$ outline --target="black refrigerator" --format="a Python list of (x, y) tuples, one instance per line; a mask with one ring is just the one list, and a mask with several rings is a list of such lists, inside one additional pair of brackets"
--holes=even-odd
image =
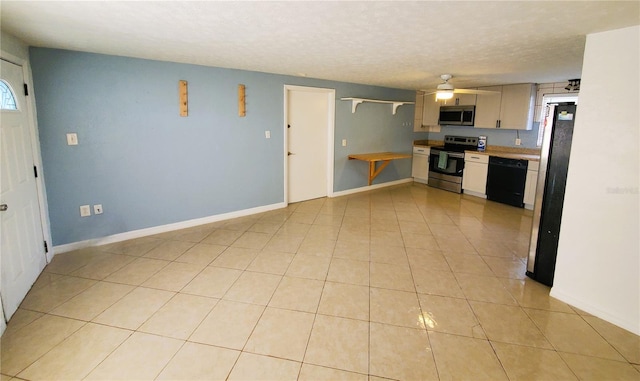
[(533, 279), (548, 286), (553, 286), (555, 267), (563, 208), (565, 190), (573, 130), (576, 114), (576, 105), (572, 103), (560, 103), (553, 105), (549, 105), (548, 114), (544, 128), (540, 162), (534, 206), (532, 227), (526, 275)]

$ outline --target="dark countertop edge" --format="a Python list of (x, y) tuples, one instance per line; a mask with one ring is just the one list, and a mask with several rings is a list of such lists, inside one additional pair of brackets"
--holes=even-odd
[[(531, 153), (531, 151), (540, 151), (536, 149), (526, 148), (503, 147), (506, 149), (502, 150), (501, 151), (502, 146), (490, 147), (485, 151), (469, 150), (464, 152), (476, 153), (485, 155), (528, 160), (535, 161), (540, 161), (540, 153)], [(413, 146), (427, 147), (443, 145), (445, 143), (441, 141), (414, 141)], [(521, 150), (525, 152), (517, 152)]]
[(491, 156), (519, 159), (534, 161), (540, 161), (540, 154), (531, 154), (514, 152), (496, 151), (498, 150), (490, 151), (486, 151), (468, 150), (464, 153), (473, 153)]
[[(519, 159), (535, 161), (540, 161), (540, 154), (532, 153), (516, 152), (510, 150), (516, 150), (519, 148), (512, 148), (506, 147), (510, 149), (509, 151), (502, 151), (495, 148), (491, 148), (486, 151), (468, 150), (464, 152), (477, 153), (481, 155), (504, 157), (510, 159)], [(414, 142), (413, 147), (431, 147), (439, 144), (418, 144)], [(530, 152), (533, 148), (522, 148), (522, 150), (526, 150)]]

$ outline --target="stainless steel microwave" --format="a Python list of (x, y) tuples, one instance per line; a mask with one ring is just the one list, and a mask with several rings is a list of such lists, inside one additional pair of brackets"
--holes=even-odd
[(472, 126), (474, 125), (475, 111), (475, 105), (470, 105), (468, 106), (441, 106), (439, 113), (439, 125), (451, 125)]

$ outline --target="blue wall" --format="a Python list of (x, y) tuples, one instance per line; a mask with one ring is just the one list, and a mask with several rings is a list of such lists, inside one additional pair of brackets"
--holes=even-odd
[[(539, 148), (536, 146), (539, 124), (539, 122), (534, 122), (531, 130), (517, 130), (495, 129), (487, 129), (470, 127), (454, 126), (443, 126), (440, 132), (433, 132), (429, 133), (429, 139), (434, 140), (443, 140), (445, 135), (470, 136), (487, 136), (487, 146), (501, 146), (521, 148)], [(519, 136), (521, 140), (521, 146), (515, 146), (515, 140)]]
[[(283, 202), (284, 119), (283, 110), (284, 84), (332, 88), (336, 90), (334, 191), (338, 191), (367, 186), (367, 167), (365, 163), (347, 160), (347, 154), (382, 151), (410, 152), (413, 139), (426, 139), (428, 135), (412, 133), (413, 105), (400, 106), (396, 115), (391, 115), (391, 105), (361, 104), (353, 115), (350, 102), (340, 101), (341, 96), (414, 101), (415, 93), (411, 91), (227, 69), (31, 47), (30, 54), (38, 116), (38, 123), (54, 246), (156, 226)], [(411, 160), (395, 160), (374, 182), (379, 183), (410, 177)], [(178, 80), (187, 80), (189, 84), (189, 117), (179, 117), (177, 87)], [(237, 84), (246, 84), (247, 117), (237, 116)], [(83, 218), (79, 217), (79, 205), (103, 204), (104, 214)], [(66, 146), (67, 132), (78, 132), (79, 146)], [(264, 139), (265, 130), (271, 130), (271, 139)], [(348, 147), (341, 147), (341, 139), (348, 139)]]

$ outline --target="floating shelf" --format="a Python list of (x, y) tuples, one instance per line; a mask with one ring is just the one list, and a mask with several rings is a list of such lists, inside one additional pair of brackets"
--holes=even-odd
[(358, 105), (364, 102), (376, 103), (391, 104), (392, 106), (392, 114), (395, 115), (398, 107), (407, 104), (415, 104), (415, 102), (399, 101), (378, 100), (374, 99), (357, 98), (351, 97), (341, 98), (341, 100), (348, 100), (352, 101), (352, 113), (355, 113)]

